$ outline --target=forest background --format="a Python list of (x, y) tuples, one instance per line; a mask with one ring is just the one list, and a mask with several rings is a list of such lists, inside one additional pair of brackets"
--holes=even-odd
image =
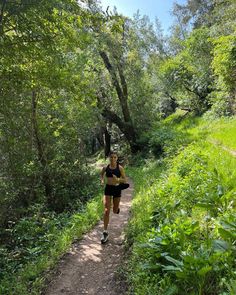
[[(8, 281), (9, 272), (17, 274), (30, 262), (47, 252), (54, 239), (52, 234), (68, 225), (71, 216), (76, 212), (83, 212), (88, 203), (93, 201), (100, 191), (97, 174), (92, 163), (102, 157), (106, 157), (112, 148), (118, 151), (121, 156), (120, 161), (132, 164), (149, 157), (160, 158), (166, 156), (164, 146), (171, 133), (163, 122), (177, 111), (182, 111), (183, 116), (201, 117), (209, 123), (221, 117), (234, 118), (236, 110), (236, 28), (235, 24), (236, 4), (234, 0), (188, 0), (186, 5), (174, 4), (172, 13), (175, 17), (170, 36), (165, 36), (158, 20), (153, 24), (146, 16), (137, 14), (131, 19), (109, 9), (103, 11), (99, 2), (91, 0), (78, 1), (70, 0), (13, 1), (1, 0), (0, 5), (0, 93), (1, 100), (0, 119), (0, 159), (1, 163), (0, 178), (0, 258), (2, 293), (7, 294), (12, 287)], [(27, 288), (42, 284), (27, 272)]]

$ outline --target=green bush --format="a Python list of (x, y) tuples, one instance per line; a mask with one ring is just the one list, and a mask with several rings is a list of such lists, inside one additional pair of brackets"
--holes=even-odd
[[(234, 294), (236, 274), (235, 264), (236, 254), (235, 248), (236, 232), (235, 195), (236, 174), (235, 170), (236, 160), (228, 151), (199, 137), (198, 141), (193, 142), (187, 146), (174, 157), (162, 160), (158, 168), (152, 163), (146, 162), (146, 166), (134, 169), (133, 178), (137, 184), (135, 197), (132, 206), (132, 216), (127, 233), (128, 244), (132, 247), (129, 278), (131, 283), (131, 292), (138, 295), (151, 294), (222, 294)], [(216, 132), (212, 123), (213, 137)], [(226, 132), (225, 127), (217, 134)], [(206, 139), (210, 130), (205, 135)]]
[(190, 143), (194, 139), (192, 135), (188, 132), (188, 128), (193, 127), (197, 124), (198, 119), (190, 115), (187, 117), (185, 117), (186, 113), (179, 111), (173, 114), (162, 121), (154, 124), (151, 131), (146, 135), (150, 151), (157, 157), (160, 157), (161, 155), (170, 156)]

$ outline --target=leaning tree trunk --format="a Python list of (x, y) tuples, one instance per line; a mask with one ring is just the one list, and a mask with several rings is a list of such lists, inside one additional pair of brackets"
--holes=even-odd
[(129, 143), (132, 153), (136, 153), (141, 148), (137, 142), (137, 137), (133, 123), (131, 118), (129, 109), (128, 104), (128, 90), (126, 80), (121, 65), (117, 65), (118, 75), (116, 70), (111, 63), (108, 56), (106, 52), (100, 50), (100, 55), (110, 75), (112, 83), (115, 89), (120, 102), (121, 107), (124, 120), (121, 120), (118, 115), (111, 111), (106, 108), (103, 108), (102, 115), (108, 120), (113, 123), (115, 123), (124, 134), (126, 138)]

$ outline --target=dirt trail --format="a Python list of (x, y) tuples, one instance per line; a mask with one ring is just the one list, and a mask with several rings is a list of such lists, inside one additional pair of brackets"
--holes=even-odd
[(120, 206), (120, 215), (113, 214), (111, 209), (110, 217), (109, 232), (109, 241), (102, 246), (100, 242), (101, 233), (103, 229), (103, 224), (102, 220), (94, 229), (83, 237), (78, 243), (74, 243), (69, 251), (64, 255), (60, 261), (55, 275), (44, 294), (47, 295), (61, 295), (59, 294), (76, 295), (88, 294), (93, 295), (120, 295), (125, 293), (126, 284), (117, 278), (116, 271), (122, 262), (124, 247), (124, 235), (123, 230), (128, 221), (133, 189), (133, 184), (129, 178), (130, 187), (122, 192), (122, 196)]

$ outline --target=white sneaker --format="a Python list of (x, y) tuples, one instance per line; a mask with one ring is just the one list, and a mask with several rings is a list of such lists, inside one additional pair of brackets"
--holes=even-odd
[(108, 241), (108, 237), (109, 235), (107, 231), (103, 231), (103, 233), (101, 239), (101, 243), (103, 244), (107, 242)]

